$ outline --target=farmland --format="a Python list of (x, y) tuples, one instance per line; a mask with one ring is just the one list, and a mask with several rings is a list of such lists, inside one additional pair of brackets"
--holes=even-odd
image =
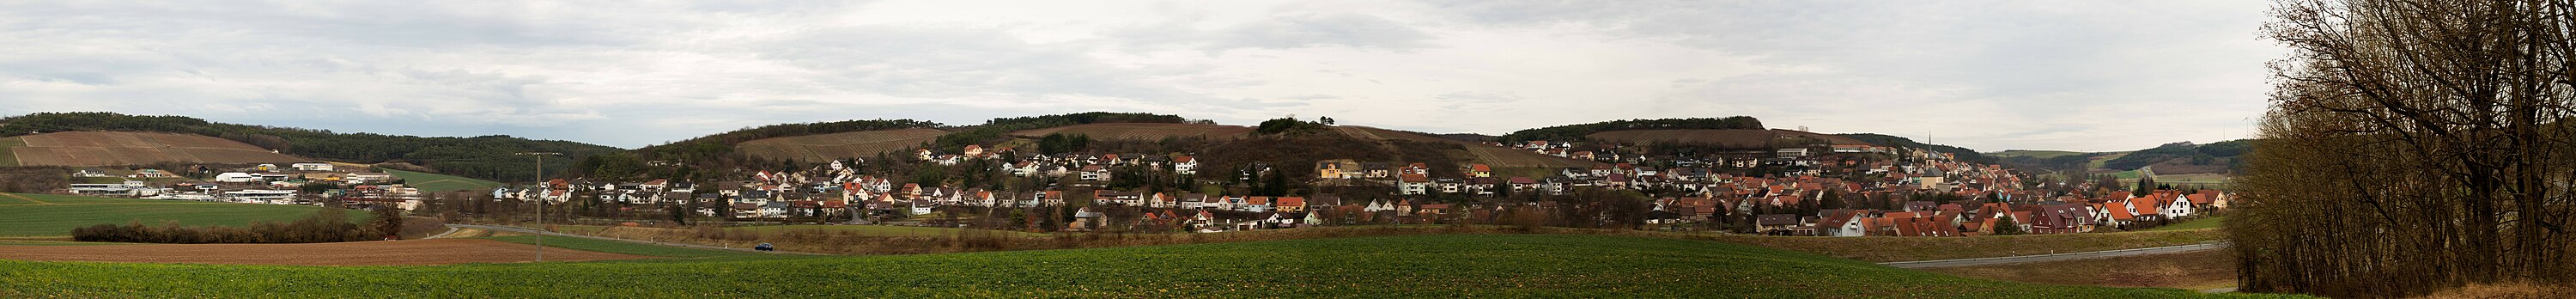
[(6, 137), (0, 139), (0, 166), (20, 166), (16, 157), (13, 153), (13, 148), (25, 146), (25, 142), (20, 137)]
[[(548, 247), (597, 252), (659, 257), (684, 258), (721, 258), (744, 259), (812, 257), (812, 255), (793, 255), (674, 247), (630, 242), (572, 237), (550, 237), (542, 241)], [(535, 236), (509, 236), (481, 238), (496, 241), (520, 244), (536, 244), (537, 240)]]
[(738, 151), (756, 157), (771, 159), (811, 161), (825, 161), (854, 158), (872, 158), (877, 154), (918, 146), (948, 133), (937, 129), (919, 128), (852, 132), (759, 139), (741, 142), (735, 146)]
[[(532, 246), (483, 239), (431, 239), (425, 240), (283, 244), (144, 244), (77, 246), (0, 246), (0, 259), (36, 261), (64, 261), (268, 265), (346, 266), (357, 265), (436, 265), (466, 263), (499, 263), (532, 261), (537, 250)], [(649, 256), (576, 250), (548, 250), (545, 254), (548, 261), (573, 261), (641, 259)]]
[[(962, 229), (954, 228), (874, 225), (779, 225), (777, 226), (751, 226), (726, 228), (730, 231), (768, 234), (777, 233), (810, 233), (853, 234), (867, 236), (878, 236), (901, 237), (911, 236), (932, 237), (956, 235)], [(1010, 231), (1000, 231), (986, 230), (1000, 235), (1029, 237), (1047, 236), (1044, 234)]]
[(2206, 229), (2217, 228), (2223, 225), (2226, 219), (2224, 216), (2218, 216), (2191, 220), (2153, 228), (2143, 231), (2165, 231)]
[(444, 192), (466, 190), (489, 190), (502, 186), (498, 182), (439, 174), (386, 169), (385, 171), (405, 181), (405, 185), (427, 192)]
[(2207, 250), (2195, 252), (2018, 264), (1924, 269), (1925, 271), (1976, 278), (2063, 285), (2085, 285), (2123, 287), (2154, 287), (2196, 289), (2236, 287), (2234, 261), (2225, 250)]
[(1991, 153), (1986, 153), (1986, 155), (2000, 158), (2009, 157), (2026, 156), (2041, 159), (2046, 159), (2058, 157), (2085, 154), (2081, 152), (2048, 150), (2006, 150), (2006, 151)]
[[(157, 200), (123, 199), (54, 195), (0, 193), (0, 215), (9, 215), (0, 219), (0, 236), (67, 236), (72, 228), (101, 224), (123, 224), (133, 221), (156, 225), (166, 220), (189, 226), (220, 225), (235, 226), (246, 225), (254, 221), (288, 221), (308, 216), (319, 207), (303, 206)], [(353, 211), (347, 214), (352, 218), (365, 218), (365, 213)]]
[(0, 272), (26, 274), (0, 276), (0, 297), (69, 294), (199, 297), (246, 297), (272, 295), (307, 297), (482, 297), (509, 294), (580, 298), (670, 297), (1048, 297), (1278, 297), (1287, 289), (1302, 297), (1709, 297), (1926, 297), (2109, 298), (2210, 296), (2184, 290), (2044, 285), (1954, 277), (1847, 260), (1719, 242), (1591, 235), (1439, 235), (1274, 241), (1091, 249), (733, 261), (664, 259), (611, 262), (490, 264), (396, 267), (321, 267), (72, 263), (0, 261)]
[(1546, 168), (1589, 167), (1601, 163), (1559, 157), (1508, 148), (1491, 146), (1415, 133), (1358, 126), (1336, 126), (1337, 131), (1355, 137), (1368, 140), (1400, 140), (1418, 142), (1445, 143), (1462, 144), (1466, 150), (1466, 157), (1470, 159), (1470, 163), (1485, 164), (1496, 167), (1539, 167)]
[(136, 165), (167, 162), (237, 164), (306, 162), (311, 160), (271, 152), (265, 149), (235, 141), (198, 135), (165, 133), (120, 132), (59, 132), (14, 137), (13, 146), (5, 146), (17, 165), (38, 166), (91, 166)]
[(1192, 124), (1158, 123), (1094, 123), (1052, 127), (1011, 132), (1010, 135), (1025, 138), (1037, 138), (1051, 134), (1082, 135), (1104, 140), (1153, 141), (1176, 137), (1202, 137), (1214, 140), (1230, 139), (1243, 137), (1252, 132), (1255, 128), (1240, 126)]
[(1933, 238), (1913, 237), (1793, 237), (1707, 234), (1689, 237), (1748, 244), (1779, 249), (1817, 253), (1837, 257), (1876, 262), (1914, 261), (2032, 255), (2183, 245), (2222, 240), (2226, 234), (2215, 230), (2184, 230), (2176, 231), (1989, 236)]

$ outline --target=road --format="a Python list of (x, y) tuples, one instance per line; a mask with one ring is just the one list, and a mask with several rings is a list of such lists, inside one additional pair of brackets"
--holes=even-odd
[(2039, 255), (1984, 258), (1923, 261), (1887, 262), (1879, 264), (1900, 268), (1934, 268), (2027, 263), (2101, 258), (2128, 256), (2161, 254), (2182, 253), (2218, 249), (2226, 247), (2226, 243), (2202, 243), (2200, 244), (2116, 250)]
[(739, 248), (693, 244), (660, 242), (652, 241), (627, 239), (580, 235), (541, 231), (535, 229), (518, 227), (481, 225), (447, 224), (452, 228), (469, 228), (536, 234), (542, 234), (550, 236), (556, 236), (595, 239), (649, 244), (665, 246), (701, 249), (726, 250), (780, 254), (825, 255), (829, 254), (803, 252), (779, 251), (759, 251), (748, 248)]

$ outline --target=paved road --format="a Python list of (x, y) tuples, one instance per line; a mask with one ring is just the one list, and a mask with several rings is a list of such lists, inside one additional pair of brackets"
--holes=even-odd
[(2224, 248), (2227, 243), (2203, 243), (2199, 244), (2132, 249), (2039, 255), (1945, 260), (1896, 262), (1887, 262), (1879, 264), (1901, 268), (1934, 268), (2027, 263), (2129, 256), (2194, 252)]
[(508, 226), (471, 225), (457, 224), (446, 225), (453, 228), (470, 228), (546, 235), (618, 241), (650, 244), (666, 246), (701, 249), (724, 250), (780, 254), (825, 255), (830, 254), (801, 252), (779, 251), (759, 251), (748, 248), (739, 248), (680, 243), (673, 243), (615, 238), (592, 236), (540, 231), (535, 229)]

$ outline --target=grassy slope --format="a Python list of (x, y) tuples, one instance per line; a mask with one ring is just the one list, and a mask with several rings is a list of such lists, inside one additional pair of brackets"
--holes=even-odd
[(462, 190), (488, 190), (501, 186), (499, 182), (439, 174), (407, 171), (389, 169), (385, 169), (386, 172), (404, 180), (406, 185), (427, 192), (444, 192)]
[(2204, 297), (2187, 290), (2040, 285), (1954, 277), (1807, 254), (1718, 242), (1588, 235), (1439, 235), (1252, 242), (1119, 248), (740, 261), (655, 260), (619, 262), (457, 265), (409, 267), (323, 267), (81, 263), (0, 261), (0, 272), (29, 274), (0, 276), (0, 298), (42, 294), (83, 294), (87, 296), (432, 297), (541, 296), (575, 298), (680, 297), (772, 298), (777, 297), (1180, 297), (1225, 298), (1293, 296), (1335, 298), (1485, 297), (1727, 297), (1750, 298), (1876, 297), (2069, 298)]
[[(952, 236), (962, 229), (954, 228), (897, 226), (867, 225), (780, 225), (776, 226), (754, 226), (729, 228), (734, 231), (768, 233), (790, 232), (799, 233), (811, 232), (830, 233), (852, 233), (871, 236)], [(1046, 236), (1045, 234), (1011, 231), (990, 231), (1005, 236)]]
[(2207, 229), (2216, 228), (2222, 225), (2227, 217), (2222, 216), (2197, 219), (2149, 229), (2142, 231), (2167, 231), (2190, 230)]
[(8, 137), (6, 138), (0, 138), (0, 166), (18, 166), (20, 165), (10, 148), (26, 145), (22, 138), (14, 137)]
[[(308, 216), (319, 207), (306, 206), (104, 198), (56, 195), (30, 194), (7, 194), (31, 198), (49, 204), (37, 204), (23, 199), (0, 195), (0, 216), (0, 232), (0, 236), (67, 236), (72, 228), (100, 224), (125, 224), (131, 221), (140, 221), (149, 225), (157, 225), (166, 220), (174, 220), (185, 226), (222, 225), (237, 226), (256, 221), (290, 221)], [(360, 211), (350, 211), (347, 215), (352, 219), (364, 219), (366, 214)]]

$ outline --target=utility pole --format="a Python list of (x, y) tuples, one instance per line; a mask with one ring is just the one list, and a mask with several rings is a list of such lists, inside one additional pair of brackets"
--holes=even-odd
[[(537, 200), (537, 230), (540, 231), (536, 234), (536, 262), (543, 262), (543, 235), (548, 231), (544, 227), (543, 211), (545, 198), (541, 195)], [(548, 155), (553, 155), (560, 156), (560, 153), (546, 152), (522, 152), (515, 154), (522, 155), (528, 155), (536, 158), (536, 166), (535, 183), (541, 186), (545, 186), (546, 182), (542, 170), (543, 169), (542, 158)]]

